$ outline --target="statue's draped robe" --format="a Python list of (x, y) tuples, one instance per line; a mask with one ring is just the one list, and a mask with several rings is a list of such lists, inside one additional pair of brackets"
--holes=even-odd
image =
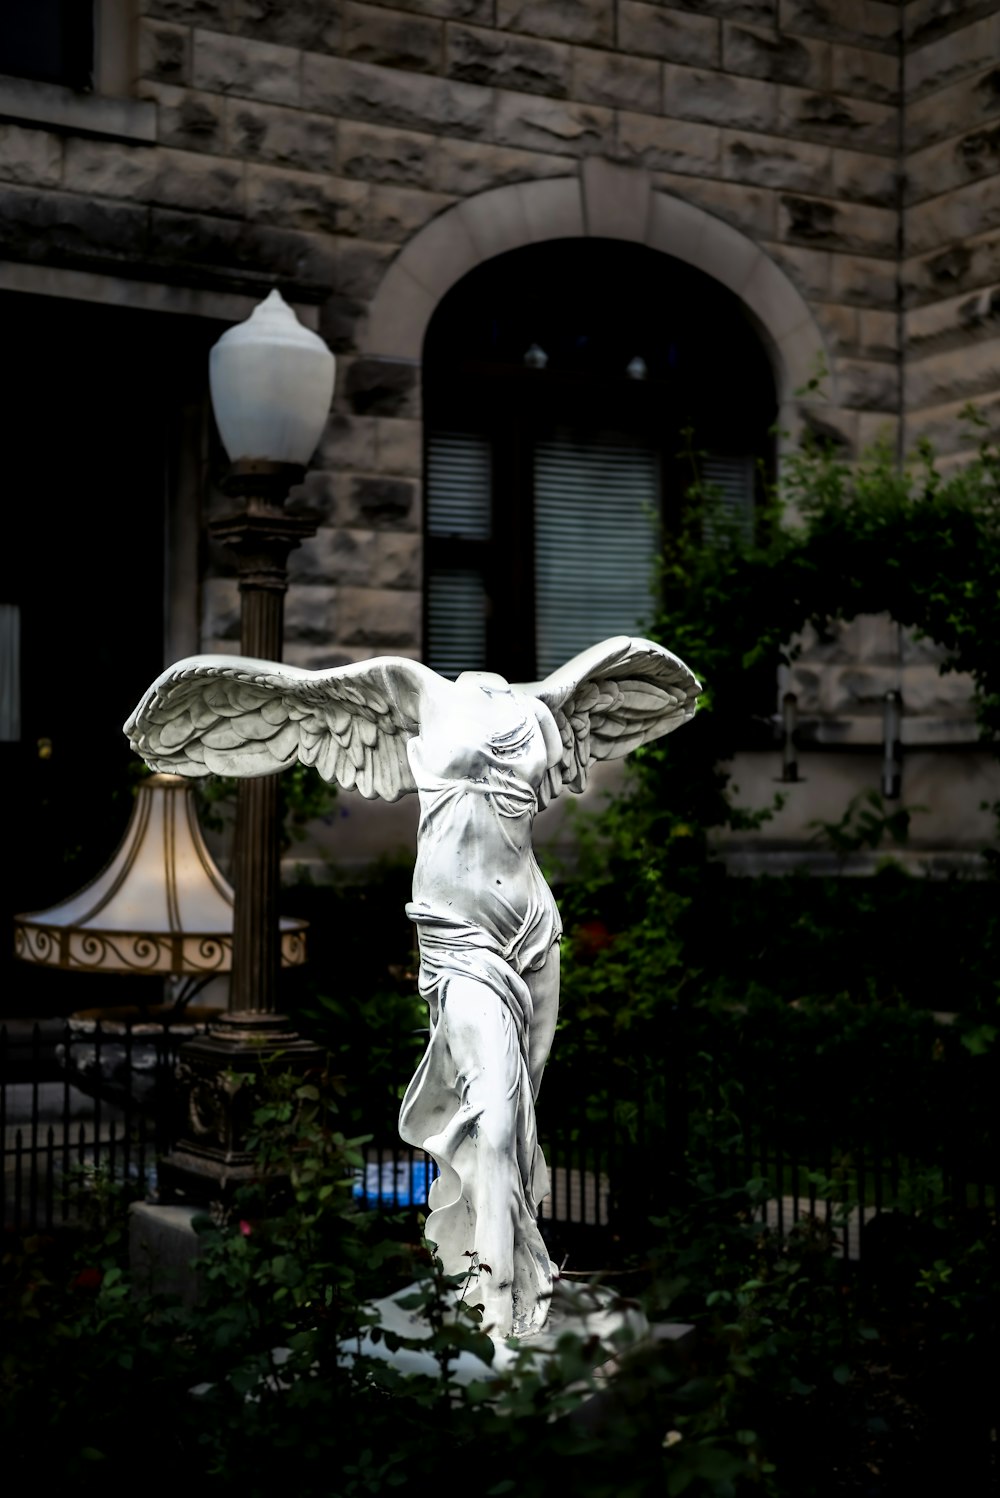
[(522, 1336), (540, 1327), (546, 1316), (553, 1269), (537, 1224), (538, 1204), (548, 1191), (548, 1173), (537, 1140), (529, 1052), (534, 1000), (524, 976), (543, 967), (561, 933), (557, 909), (531, 849), (531, 825), (537, 806), (535, 789), (513, 768), (473, 759), (465, 776), (437, 774), (428, 747), (418, 738), (410, 740), (409, 757), (420, 798), (421, 815), (412, 899), (406, 912), (417, 928), (420, 947), (419, 988), (430, 1009), (429, 1045), (400, 1107), (400, 1134), (407, 1143), (427, 1150), (441, 1171), (431, 1187), (426, 1231), (448, 1272), (459, 1273), (470, 1266), (465, 1254), (477, 1249), (475, 1199), (484, 1182), (477, 1180), (476, 1121), (483, 1110), (474, 1075), (461, 1075), (451, 1055), (442, 1018), (450, 983), (457, 975), (475, 980), (492, 994), (500, 1007), (506, 1056), (486, 1060), (509, 1078), (509, 1100), (515, 1123), (516, 1155), (511, 1330)]

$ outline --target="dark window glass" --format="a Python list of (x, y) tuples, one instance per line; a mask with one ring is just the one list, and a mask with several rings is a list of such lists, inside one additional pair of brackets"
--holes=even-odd
[(0, 73), (86, 90), (92, 86), (94, 30), (93, 25), (93, 0), (5, 0), (0, 7)]
[(657, 608), (652, 589), (662, 528), (671, 524), (691, 478), (690, 463), (679, 459), (689, 428), (719, 508), (705, 516), (706, 529), (752, 529), (758, 466), (770, 467), (776, 390), (768, 359), (738, 297), (693, 267), (641, 246), (595, 239), (555, 241), (497, 256), (464, 277), (440, 303), (425, 341), (425, 653), (428, 664), (450, 676), (464, 669), (493, 668), (521, 681), (546, 674), (601, 637), (639, 631)]

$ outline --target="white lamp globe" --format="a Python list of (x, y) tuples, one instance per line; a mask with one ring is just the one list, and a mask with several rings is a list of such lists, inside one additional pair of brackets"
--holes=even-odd
[(247, 319), (226, 331), (210, 351), (210, 390), (221, 439), (231, 461), (261, 461), (305, 466), (317, 447), (328, 415), (334, 389), (335, 365), (334, 355), (318, 335), (304, 327), (276, 289), (256, 307)]

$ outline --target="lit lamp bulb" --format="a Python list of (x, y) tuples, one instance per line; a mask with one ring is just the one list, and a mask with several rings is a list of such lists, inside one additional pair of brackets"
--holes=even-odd
[(211, 350), (209, 371), (212, 401), (222, 442), (232, 462), (243, 467), (278, 464), (304, 468), (319, 443), (328, 416), (334, 388), (335, 358), (321, 337), (304, 327), (276, 289), (245, 320), (225, 332)]

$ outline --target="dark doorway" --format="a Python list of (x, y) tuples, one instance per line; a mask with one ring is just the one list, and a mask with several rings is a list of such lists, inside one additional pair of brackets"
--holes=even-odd
[[(47, 907), (89, 882), (112, 854), (128, 821), (136, 761), (120, 731), (126, 716), (164, 663), (165, 537), (184, 411), (206, 395), (208, 347), (220, 330), (213, 323), (35, 296), (0, 297), (9, 377), (5, 400), (7, 432), (5, 539), (0, 554), (0, 613), (7, 638), (0, 795), (4, 827), (2, 905), (5, 993), (0, 1012), (24, 1013), (23, 994), (42, 1004), (41, 988), (63, 979), (72, 990), (70, 1007), (79, 1007), (85, 995), (65, 974), (40, 972), (9, 961), (12, 911)], [(19, 690), (10, 691), (12, 670), (19, 664)]]

